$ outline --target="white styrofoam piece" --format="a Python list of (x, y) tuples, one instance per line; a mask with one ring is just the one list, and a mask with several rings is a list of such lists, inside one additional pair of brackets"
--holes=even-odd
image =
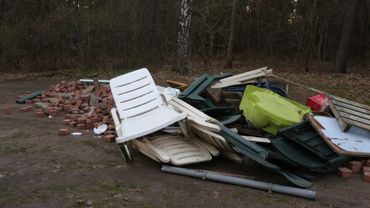
[(354, 126), (351, 127), (348, 132), (343, 132), (339, 124), (335, 118), (333, 118), (322, 116), (315, 116), (314, 119), (319, 122), (322, 127), (323, 127), (322, 131), (326, 137), (330, 139), (332, 143), (336, 145), (342, 149), (349, 152), (353, 152), (370, 153), (370, 131)]

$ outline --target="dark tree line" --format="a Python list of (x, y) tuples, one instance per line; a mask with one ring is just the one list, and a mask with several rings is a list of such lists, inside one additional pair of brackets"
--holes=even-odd
[[(303, 59), (307, 69), (311, 61), (337, 63), (336, 71), (345, 72), (348, 58), (355, 59), (362, 65), (368, 65), (370, 40), (370, 0), (217, 0), (59, 0), (0, 0), (0, 69), (5, 70), (31, 69), (44, 70), (85, 67), (119, 68), (157, 64), (172, 63), (176, 65), (182, 65), (183, 60), (174, 62), (179, 59), (179, 37), (181, 30), (181, 11), (184, 2), (190, 2), (191, 9), (190, 36), (188, 50), (186, 56), (198, 56), (206, 59), (215, 56), (224, 57), (226, 66), (230, 67), (234, 56), (249, 54), (267, 55), (284, 59)], [(181, 70), (185, 71), (192, 65), (187, 65)]]

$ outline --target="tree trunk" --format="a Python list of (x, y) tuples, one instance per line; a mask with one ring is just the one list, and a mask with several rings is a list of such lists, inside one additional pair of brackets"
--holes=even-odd
[(354, 27), (354, 21), (356, 16), (356, 12), (358, 0), (348, 0), (347, 2), (347, 6), (345, 14), (343, 27), (339, 44), (336, 55), (336, 71), (341, 73), (345, 73), (347, 72), (346, 68), (352, 42), (351, 40), (352, 38)]
[(230, 31), (228, 43), (227, 54), (226, 61), (224, 67), (225, 68), (232, 68), (233, 54), (233, 48), (235, 36), (235, 29), (236, 17), (238, 1), (240, 0), (233, 0), (232, 10), (230, 26)]
[(173, 69), (180, 74), (184, 74), (188, 72), (190, 68), (190, 60), (189, 60), (191, 40), (190, 39), (190, 35), (191, 13), (191, 8), (192, 0), (182, 0), (181, 3), (181, 8), (179, 21), (180, 31), (178, 32), (177, 49), (177, 59)]

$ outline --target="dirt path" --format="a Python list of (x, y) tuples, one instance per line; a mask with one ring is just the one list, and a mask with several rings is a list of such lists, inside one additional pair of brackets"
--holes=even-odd
[[(334, 174), (317, 175), (313, 190), (318, 191), (318, 198), (316, 202), (278, 194), (270, 194), (266, 192), (257, 190), (167, 174), (160, 172), (160, 165), (137, 152), (133, 152), (134, 160), (133, 164), (127, 164), (122, 160), (117, 145), (104, 143), (90, 133), (86, 132), (80, 137), (67, 136), (63, 137), (57, 135), (61, 117), (51, 119), (35, 117), (33, 112), (23, 114), (15, 110), (11, 115), (0, 114), (0, 207), (353, 207), (370, 207), (370, 191), (369, 184), (362, 181), (359, 174), (348, 180), (340, 178)], [(251, 162), (241, 165), (234, 164), (222, 158), (217, 158), (211, 162), (189, 167), (232, 172), (252, 176), (257, 179), (288, 184), (284, 179), (263, 169)], [(0, 82), (0, 92), (2, 96), (0, 103), (1, 108), (10, 102), (15, 109), (20, 107), (13, 103), (16, 96), (24, 91), (43, 89), (47, 89), (51, 81), (15, 81), (11, 82)]]

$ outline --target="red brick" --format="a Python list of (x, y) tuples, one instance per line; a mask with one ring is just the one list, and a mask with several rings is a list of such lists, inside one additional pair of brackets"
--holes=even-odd
[(93, 120), (91, 121), (95, 123), (99, 122), (99, 118), (98, 117), (94, 117), (90, 120)]
[(37, 117), (45, 117), (46, 115), (42, 110), (38, 110), (35, 112), (36, 116)]
[(108, 123), (109, 117), (108, 116), (104, 116), (102, 120), (102, 123)]
[(103, 136), (103, 141), (106, 142), (115, 142), (115, 140), (116, 136), (114, 135), (107, 135)]
[(370, 172), (370, 167), (364, 166), (362, 168), (362, 173), (366, 172)]
[(81, 130), (84, 129), (86, 129), (86, 124), (82, 123), (78, 123), (80, 124), (77, 124), (77, 128)]
[(79, 110), (73, 110), (72, 113), (75, 114), (80, 114)]
[(74, 127), (76, 127), (77, 123), (78, 122), (72, 121), (69, 123), (69, 126)]
[(69, 135), (69, 130), (67, 129), (59, 129), (59, 135), (62, 136)]
[(83, 116), (77, 119), (77, 121), (78, 124), (85, 124), (86, 122), (86, 120), (87, 118)]
[(50, 109), (52, 110), (49, 110), (48, 114), (49, 112), (49, 116), (50, 115), (54, 117), (58, 116), (59, 115), (59, 111), (54, 109)]
[(20, 110), (22, 112), (29, 112), (33, 110), (33, 107), (31, 106), (23, 106), (25, 107), (21, 107)]
[(364, 172), (363, 175), (363, 180), (369, 183), (370, 183), (370, 172)]
[(115, 130), (115, 125), (111, 124), (109, 126), (108, 124), (108, 129), (111, 130)]
[(370, 167), (370, 159), (366, 160), (366, 162), (364, 166)]
[(73, 122), (69, 119), (64, 119), (63, 122), (64, 125), (69, 125), (70, 122)]
[(342, 168), (338, 168), (338, 175), (344, 178), (350, 178), (352, 175), (352, 171), (349, 169), (345, 167), (340, 167)]
[(33, 104), (33, 100), (27, 100), (26, 99), (25, 104)]
[(83, 108), (84, 113), (85, 112), (89, 112), (90, 111), (90, 107), (88, 106), (87, 106)]
[(361, 161), (350, 161), (348, 165), (348, 168), (351, 169), (351, 170), (353, 174), (360, 173), (361, 171), (362, 165)]
[(106, 131), (105, 130), (104, 135), (115, 135), (115, 131)]
[(65, 104), (63, 108), (64, 110), (64, 111), (68, 112), (68, 113), (72, 111), (72, 105), (68, 104)]

